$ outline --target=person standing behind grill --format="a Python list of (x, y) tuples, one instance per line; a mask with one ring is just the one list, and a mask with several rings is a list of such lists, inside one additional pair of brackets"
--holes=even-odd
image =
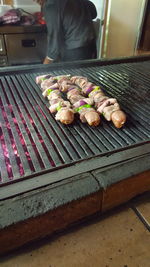
[(47, 64), (58, 61), (67, 61), (82, 60), (96, 58), (96, 39), (95, 30), (93, 24), (93, 19), (97, 18), (97, 13), (95, 5), (91, 1), (87, 0), (34, 0), (42, 6), (42, 10), (46, 22), (48, 33), (48, 44), (47, 55), (43, 63)]

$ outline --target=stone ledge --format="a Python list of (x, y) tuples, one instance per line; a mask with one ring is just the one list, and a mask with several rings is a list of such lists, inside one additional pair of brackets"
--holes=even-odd
[[(83, 179), (87, 180), (87, 186), (84, 191), (84, 182), (79, 191), (83, 193), (89, 188), (89, 194), (82, 197), (78, 194), (67, 203), (61, 201), (61, 205), (53, 205), (53, 209), (49, 210), (45, 213), (34, 217), (33, 216), (23, 221), (18, 222), (8, 226), (0, 230), (0, 254), (4, 254), (10, 251), (20, 247), (28, 243), (42, 238), (64, 229), (75, 223), (80, 221), (82, 219), (86, 219), (90, 216), (97, 214), (101, 214), (106, 211), (126, 202), (136, 196), (150, 190), (150, 170), (133, 176), (113, 184), (105, 190), (100, 188), (100, 187), (96, 181), (92, 176), (87, 177), (87, 173)], [(90, 189), (90, 186), (92, 180), (92, 189)], [(77, 186), (78, 190), (80, 188)]]
[(59, 230), (65, 229), (68, 226), (78, 221), (95, 213), (100, 212), (101, 208), (102, 198), (102, 192), (99, 191), (86, 197), (79, 200), (73, 201), (63, 206), (57, 208), (37, 217), (30, 218), (22, 222), (19, 222), (8, 227), (4, 229), (0, 230), (0, 253), (1, 255), (9, 252), (10, 251), (20, 247), (28, 243), (42, 238), (52, 234)]
[(100, 190), (99, 184), (93, 176), (89, 173), (83, 173), (85, 174), (78, 175), (67, 179), (57, 183), (53, 183), (50, 185), (39, 189), (33, 190), (27, 193), (21, 194), (15, 197), (12, 197), (8, 199), (0, 201), (0, 230), (11, 225), (28, 219), (29, 218), (36, 217), (47, 212), (55, 209), (73, 201), (86, 197)]

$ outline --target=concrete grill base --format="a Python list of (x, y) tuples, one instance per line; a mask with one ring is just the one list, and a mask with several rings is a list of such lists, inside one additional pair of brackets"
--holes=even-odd
[[(87, 219), (94, 214), (100, 214), (121, 204), (126, 202), (139, 194), (150, 190), (150, 170), (140, 173), (122, 180), (107, 187), (107, 189), (99, 188), (97, 180), (93, 177), (88, 177), (87, 174), (81, 176), (80, 179), (74, 179), (61, 182), (59, 185), (50, 187), (43, 190), (39, 190), (36, 192), (31, 192), (15, 198), (6, 200), (0, 203), (1, 210), (5, 209), (5, 214), (11, 210), (9, 204), (17, 209), (18, 204), (23, 207), (24, 213), (28, 213), (28, 218), (22, 220), (23, 214), (20, 214), (20, 219), (18, 216), (18, 220), (13, 217), (7, 217), (8, 221), (3, 219), (3, 223), (8, 224), (7, 226), (1, 225), (0, 236), (0, 254), (4, 254), (10, 251), (20, 247), (28, 243), (45, 237), (45, 236), (53, 234), (58, 231), (62, 230), (75, 223), (83, 219)], [(85, 190), (92, 190), (86, 196), (73, 200), (67, 203), (57, 204), (54, 200), (53, 205), (53, 209), (49, 209), (45, 213), (43, 205), (43, 212), (39, 216), (40, 204), (42, 208), (42, 203), (39, 202), (34, 211), (34, 215), (32, 214), (34, 207), (34, 197), (38, 202), (38, 195), (42, 196), (46, 192), (50, 192), (58, 198), (60, 196), (57, 190), (61, 190), (63, 194), (67, 193), (68, 185), (70, 190), (79, 188), (79, 184), (84, 181)], [(33, 204), (30, 206), (27, 205), (33, 200)], [(43, 198), (43, 203), (46, 203), (46, 199)], [(18, 211), (15, 211), (17, 218)], [(10, 214), (13, 214), (13, 209)], [(15, 219), (16, 219), (16, 223), (14, 223)], [(0, 217), (2, 223), (2, 216), (1, 218)]]

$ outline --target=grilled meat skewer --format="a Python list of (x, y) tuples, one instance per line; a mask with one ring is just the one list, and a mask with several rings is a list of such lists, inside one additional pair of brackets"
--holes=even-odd
[(70, 124), (73, 122), (74, 118), (74, 112), (69, 101), (66, 101), (62, 98), (61, 93), (59, 90), (58, 81), (58, 77), (56, 80), (56, 77), (51, 77), (43, 80), (40, 85), (43, 92), (42, 94), (43, 96), (48, 98), (50, 106), (49, 109), (51, 113), (56, 113), (55, 118), (57, 120), (64, 124)]
[(97, 111), (104, 116), (107, 121), (112, 121), (114, 125), (116, 128), (120, 128), (125, 124), (126, 120), (126, 115), (121, 109), (116, 99), (114, 98), (110, 98), (104, 95), (104, 94), (100, 87), (95, 85), (92, 83), (88, 82), (87, 78), (86, 77), (78, 76), (73, 76), (72, 78), (71, 76), (71, 81), (81, 88), (83, 93), (85, 96), (89, 96), (89, 98), (93, 99)]
[(77, 86), (72, 84), (68, 78), (63, 79), (58, 82), (60, 90), (64, 91), (62, 92), (67, 92), (67, 97), (73, 106), (75, 112), (79, 114), (80, 116), (80, 120), (85, 123), (86, 122), (91, 126), (95, 126), (99, 125), (100, 121), (100, 116), (92, 106), (94, 102), (93, 101), (93, 100), (89, 98), (85, 98), (81, 93), (81, 90)]

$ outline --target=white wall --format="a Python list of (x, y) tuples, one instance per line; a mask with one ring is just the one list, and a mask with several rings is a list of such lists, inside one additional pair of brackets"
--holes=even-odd
[(41, 10), (40, 5), (35, 2), (36, 1), (30, 0), (13, 0), (13, 6), (16, 8), (21, 8), (28, 12), (33, 13)]
[(106, 37), (107, 41), (105, 48), (106, 49), (104, 55), (104, 56), (109, 57), (115, 57), (130, 56), (134, 55), (135, 49), (136, 44), (139, 31), (140, 24), (142, 19), (143, 9), (146, 0), (111, 0), (110, 17), (109, 24), (107, 30), (108, 32)]
[(103, 12), (102, 14), (103, 10), (104, 0), (91, 0), (91, 3), (92, 1), (95, 5), (97, 9), (98, 16), (97, 17), (101, 19), (102, 17), (103, 19)]

